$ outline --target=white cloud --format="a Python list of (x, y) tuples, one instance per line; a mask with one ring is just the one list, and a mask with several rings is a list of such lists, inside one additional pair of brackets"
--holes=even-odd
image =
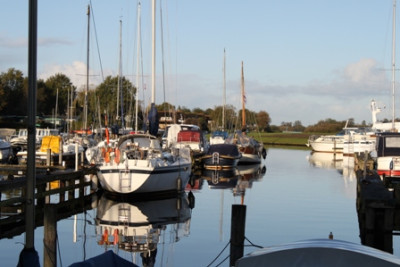
[[(75, 61), (69, 65), (45, 65), (38, 75), (39, 78), (44, 80), (58, 73), (61, 73), (69, 77), (73, 85), (74, 85), (79, 89), (77, 90), (84, 88), (86, 84), (86, 63), (79, 61)], [(92, 84), (97, 85), (102, 83), (102, 77), (99, 73), (101, 71), (89, 69), (89, 84), (92, 85)], [(106, 70), (104, 75), (115, 75), (110, 71)]]

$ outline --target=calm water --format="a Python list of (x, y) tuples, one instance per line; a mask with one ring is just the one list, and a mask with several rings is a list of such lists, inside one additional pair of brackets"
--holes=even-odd
[[(231, 214), (232, 204), (239, 204), (243, 201), (247, 208), (245, 237), (254, 245), (269, 246), (306, 239), (325, 238), (332, 232), (335, 238), (360, 244), (359, 229), (356, 208), (356, 181), (351, 162), (347, 159), (334, 159), (330, 156), (315, 154), (311, 155), (310, 151), (274, 148), (270, 148), (265, 163), (260, 166), (266, 168), (265, 173), (259, 171), (252, 175), (246, 173), (247, 169), (241, 169), (239, 173), (230, 173), (237, 178), (226, 182), (221, 174), (218, 185), (212, 182), (211, 174), (203, 174), (203, 179), (196, 180), (199, 184), (198, 189), (194, 189), (195, 207), (190, 212), (185, 199), (179, 200), (180, 210), (176, 211), (177, 199), (154, 202), (136, 202), (128, 203), (114, 202), (102, 196), (98, 201), (94, 201), (94, 208), (58, 222), (58, 266), (66, 266), (100, 254), (106, 250), (111, 250), (142, 267), (142, 259), (140, 253), (132, 253), (113, 247), (112, 233), (118, 226), (106, 226), (113, 220), (118, 222), (132, 220), (132, 214), (140, 214), (126, 231), (147, 231), (146, 218), (158, 223), (153, 225), (154, 238), (158, 237), (157, 253), (155, 259), (155, 266), (209, 266), (216, 266), (229, 256), (229, 246), (224, 250), (230, 239)], [(9, 239), (0, 239), (1, 257), (1, 266), (16, 266), (19, 254), (23, 247), (25, 234)], [(43, 227), (38, 227), (35, 232), (35, 247), (39, 254), (41, 264), (43, 264)], [(398, 245), (398, 237), (393, 237), (394, 255), (400, 256)], [(105, 228), (109, 229), (109, 245), (101, 241)], [(258, 249), (246, 241), (245, 254)], [(221, 266), (229, 266), (229, 258)], [(214, 260), (222, 250), (221, 256)]]

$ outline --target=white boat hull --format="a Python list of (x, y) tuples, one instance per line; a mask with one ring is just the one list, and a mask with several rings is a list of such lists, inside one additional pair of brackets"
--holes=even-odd
[(325, 152), (338, 153), (342, 153), (343, 151), (344, 141), (342, 137), (334, 136), (322, 136), (314, 140), (310, 140), (309, 142), (309, 146), (311, 146), (312, 150), (316, 152)]
[(182, 163), (175, 162), (175, 164), (168, 166), (160, 166), (156, 160), (128, 160), (128, 166), (124, 163), (111, 165), (104, 165), (99, 167), (98, 176), (99, 181), (102, 187), (109, 192), (121, 194), (140, 193), (153, 193), (174, 192), (183, 191), (190, 178), (191, 170), (191, 163), (187, 161)]

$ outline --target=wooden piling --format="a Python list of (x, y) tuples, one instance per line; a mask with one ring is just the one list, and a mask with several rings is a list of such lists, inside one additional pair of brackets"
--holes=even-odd
[(231, 230), (230, 253), (230, 266), (234, 266), (236, 261), (240, 258), (243, 257), (244, 251), (245, 226), (246, 214), (246, 205), (239, 205), (235, 204), (237, 205), (232, 205), (231, 226)]
[(44, 254), (43, 259), (44, 263), (43, 267), (53, 267), (57, 266), (57, 253), (56, 255), (57, 249), (57, 211), (54, 204), (49, 204), (44, 206), (44, 248)]

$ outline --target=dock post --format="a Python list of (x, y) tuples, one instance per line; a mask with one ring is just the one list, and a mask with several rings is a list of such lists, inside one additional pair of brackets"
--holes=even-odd
[(44, 210), (44, 253), (43, 257), (44, 267), (53, 267), (57, 266), (57, 246), (56, 248), (57, 242), (57, 217), (56, 213), (57, 213), (56, 207), (52, 204), (45, 205)]
[(79, 166), (78, 162), (79, 158), (78, 148), (78, 144), (76, 142), (75, 147), (75, 171), (78, 171), (78, 166)]
[(236, 261), (240, 258), (243, 257), (244, 251), (245, 226), (246, 214), (246, 205), (239, 205), (235, 204), (237, 205), (232, 205), (231, 226), (231, 230), (230, 253), (230, 266), (234, 266)]
[(62, 161), (63, 147), (63, 143), (62, 139), (60, 139), (59, 146), (59, 160), (58, 165), (61, 166), (62, 166)]
[(46, 160), (46, 166), (50, 166), (51, 164), (51, 149), (49, 148), (47, 149)]

